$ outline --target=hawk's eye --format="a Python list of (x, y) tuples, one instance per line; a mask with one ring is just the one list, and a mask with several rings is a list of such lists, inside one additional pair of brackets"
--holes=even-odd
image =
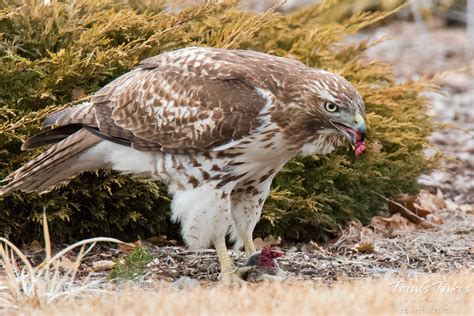
[(336, 112), (338, 110), (338, 106), (333, 103), (327, 102), (324, 105), (325, 109), (329, 112)]

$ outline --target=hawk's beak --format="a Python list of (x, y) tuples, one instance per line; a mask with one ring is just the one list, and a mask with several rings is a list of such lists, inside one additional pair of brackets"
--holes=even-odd
[(330, 121), (351, 143), (356, 153), (356, 156), (360, 156), (364, 152), (366, 148), (365, 141), (367, 129), (363, 117), (358, 113), (348, 121), (344, 122)]
[(356, 117), (355, 115), (352, 127), (355, 131), (356, 133), (355, 137), (355, 141), (356, 143), (362, 141), (364, 141), (366, 137), (367, 130), (364, 119), (363, 118), (360, 114), (356, 114)]

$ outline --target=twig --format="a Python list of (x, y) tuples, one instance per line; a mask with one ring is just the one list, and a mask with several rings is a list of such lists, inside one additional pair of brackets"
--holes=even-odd
[(428, 221), (417, 215), (401, 204), (378, 193), (374, 191), (372, 191), (373, 193), (387, 201), (396, 205), (401, 208), (400, 214), (412, 222), (420, 225), (424, 228), (434, 228), (438, 226)]

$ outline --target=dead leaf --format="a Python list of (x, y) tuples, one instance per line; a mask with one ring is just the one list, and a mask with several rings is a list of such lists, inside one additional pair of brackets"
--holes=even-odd
[(463, 205), (459, 205), (459, 209), (464, 212), (469, 213), (474, 213), (474, 205), (472, 204), (461, 204)]
[(381, 196), (385, 199), (389, 201), (389, 209), (392, 214), (396, 212), (400, 214), (411, 222), (420, 226), (427, 229), (436, 227), (436, 225), (430, 222), (423, 218), (432, 213), (431, 211), (420, 207), (417, 203), (418, 199), (418, 196), (410, 195), (406, 195), (405, 194), (396, 196), (391, 200)]
[(324, 248), (321, 247), (317, 242), (311, 241), (310, 241), (308, 245), (311, 250), (321, 252), (325, 252)]
[(62, 256), (59, 261), (59, 266), (63, 268), (67, 271), (73, 271), (75, 268), (75, 263), (68, 258), (64, 256)]
[[(432, 194), (425, 190), (421, 190), (418, 195), (414, 204), (415, 209), (422, 209), (427, 211), (430, 213), (443, 209), (445, 209), (447, 205), (442, 193), (439, 189), (436, 195)], [(419, 214), (418, 214), (420, 216), (424, 216)]]
[(317, 242), (311, 241), (309, 243), (305, 243), (297, 244), (297, 250), (304, 252), (311, 253), (320, 253), (328, 255), (333, 255), (331, 251), (318, 244)]
[(135, 248), (139, 247), (143, 247), (141, 240), (138, 240), (131, 243), (129, 243), (119, 244), (119, 250), (122, 252), (129, 252), (133, 250)]
[(29, 248), (32, 252), (36, 252), (42, 250), (42, 248), (41, 244), (38, 240), (34, 240), (30, 243)]
[(426, 218), (429, 222), (437, 225), (442, 224), (444, 222), (443, 219), (433, 214), (429, 214)]
[(101, 252), (99, 255), (100, 257), (105, 258), (109, 258), (113, 257), (113, 254), (109, 251), (105, 252)]
[(417, 229), (417, 225), (416, 225), (400, 215), (400, 213), (397, 213), (388, 218), (378, 216), (374, 216), (371, 221), (371, 225), (377, 230), (381, 231), (386, 232), (393, 230), (413, 231)]
[(459, 209), (459, 205), (452, 200), (448, 199), (447, 201), (446, 199), (446, 208), (451, 211), (455, 211)]
[(281, 242), (281, 238), (279, 237), (274, 237), (273, 235), (269, 235), (262, 240), (262, 238), (256, 238), (254, 241), (255, 246), (257, 250), (259, 250), (265, 247), (271, 247), (277, 245), (279, 245)]
[[(399, 213), (404, 214), (405, 210), (402, 208), (404, 207), (417, 216), (424, 217), (432, 212), (422, 208), (416, 205), (417, 195), (412, 195), (400, 194), (392, 198), (393, 202), (391, 201), (389, 202), (388, 207), (390, 213), (394, 214)], [(401, 204), (402, 206), (395, 204), (397, 203)]]
[(169, 246), (173, 246), (177, 245), (177, 241), (172, 239), (167, 239), (169, 238), (165, 235), (158, 235), (160, 236), (155, 236), (151, 237), (146, 240), (147, 241), (154, 244), (161, 245)]
[(374, 245), (372, 242), (368, 241), (361, 241), (352, 248), (357, 252), (361, 253), (365, 253), (374, 252)]
[(97, 261), (92, 264), (92, 270), (96, 272), (109, 270), (113, 268), (115, 264), (116, 263), (110, 260), (99, 260), (101, 261)]

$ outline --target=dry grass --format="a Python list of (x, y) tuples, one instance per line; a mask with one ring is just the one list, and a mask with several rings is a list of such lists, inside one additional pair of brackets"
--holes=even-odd
[[(62, 298), (85, 294), (89, 291), (94, 291), (93, 287), (98, 286), (97, 282), (91, 282), (87, 277), (80, 282), (76, 279), (83, 257), (90, 252), (97, 242), (124, 243), (119, 240), (113, 238), (101, 237), (86, 239), (75, 243), (52, 255), (52, 249), (46, 214), (43, 212), (43, 225), (46, 257), (38, 266), (34, 267), (27, 255), (7, 239), (0, 236), (0, 312), (4, 309), (17, 309), (23, 306), (35, 306), (42, 307)], [(75, 249), (81, 247), (74, 262), (67, 259), (66, 255)]]
[(292, 282), (280, 284), (265, 284), (232, 289), (219, 287), (204, 288), (200, 287), (183, 291), (174, 289), (170, 286), (165, 286), (155, 290), (121, 290), (84, 298), (57, 301), (42, 309), (26, 306), (10, 314), (15, 315), (242, 315), (386, 315), (393, 315), (410, 313), (419, 315), (430, 314), (447, 314), (456, 315), (467, 314), (474, 309), (473, 276), (469, 271), (458, 274), (450, 275), (426, 275), (419, 278), (362, 280), (333, 283), (329, 285), (310, 282)]

